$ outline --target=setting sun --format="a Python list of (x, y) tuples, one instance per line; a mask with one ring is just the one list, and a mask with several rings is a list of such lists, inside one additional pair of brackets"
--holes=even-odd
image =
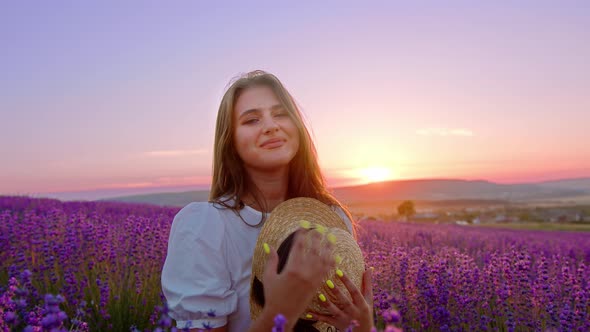
[(384, 167), (369, 167), (367, 168), (363, 168), (358, 170), (358, 176), (362, 181), (367, 183), (384, 181), (393, 179), (393, 173), (391, 169)]

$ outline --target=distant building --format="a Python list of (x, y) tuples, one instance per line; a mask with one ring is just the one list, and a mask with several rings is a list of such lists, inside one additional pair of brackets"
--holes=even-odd
[(495, 217), (494, 221), (498, 223), (507, 222), (507, 219), (505, 215), (501, 214)]
[(426, 212), (422, 213), (418, 213), (413, 216), (413, 219), (434, 219), (439, 217), (439, 214), (432, 212)]
[(543, 219), (547, 221), (555, 223), (556, 222), (560, 223), (573, 222), (579, 222), (585, 219), (578, 213), (573, 211), (561, 210), (548, 210), (545, 214)]

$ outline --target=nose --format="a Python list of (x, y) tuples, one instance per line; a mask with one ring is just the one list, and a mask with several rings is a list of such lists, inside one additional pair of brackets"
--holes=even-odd
[(270, 117), (265, 117), (264, 122), (263, 132), (266, 134), (278, 131), (279, 127), (279, 126), (275, 120), (272, 116), (268, 116)]

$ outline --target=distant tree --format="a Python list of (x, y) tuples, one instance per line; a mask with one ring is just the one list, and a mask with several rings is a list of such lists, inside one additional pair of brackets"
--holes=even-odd
[(526, 211), (522, 211), (518, 216), (519, 220), (525, 222), (529, 222), (533, 220), (533, 218), (530, 212)]
[(479, 216), (475, 213), (470, 213), (472, 212), (465, 214), (465, 220), (470, 224), (474, 223), (472, 222)]
[(403, 202), (397, 207), (398, 214), (406, 219), (407, 219), (412, 216), (416, 213), (415, 209), (415, 205), (413, 201), (409, 200), (407, 200)]

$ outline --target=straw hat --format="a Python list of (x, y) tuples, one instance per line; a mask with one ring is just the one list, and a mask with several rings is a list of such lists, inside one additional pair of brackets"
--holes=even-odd
[[(274, 209), (260, 231), (253, 254), (252, 271), (250, 282), (251, 287), (256, 277), (263, 284), (263, 273), (267, 258), (263, 249), (263, 243), (267, 243), (276, 251), (286, 238), (301, 227), (301, 220), (308, 221), (314, 229), (321, 224), (326, 230), (326, 234), (333, 233), (337, 240), (333, 250), (336, 258), (336, 268), (341, 269), (360, 291), (362, 283), (362, 276), (365, 270), (364, 259), (360, 248), (341, 217), (327, 205), (317, 200), (310, 198), (294, 198), (283, 202)], [(335, 269), (325, 276), (325, 280), (329, 279), (351, 300), (350, 296), (345, 286), (336, 275)], [(250, 309), (252, 321), (256, 319), (263, 309), (254, 299), (252, 290), (250, 296)], [(317, 295), (306, 311), (329, 314), (320, 304)], [(330, 290), (324, 282), (317, 292), (323, 294), (339, 307), (338, 301), (330, 295)], [(322, 331), (327, 331), (329, 325), (322, 322), (316, 322), (313, 326)], [(305, 320), (305, 313), (300, 318)]]

